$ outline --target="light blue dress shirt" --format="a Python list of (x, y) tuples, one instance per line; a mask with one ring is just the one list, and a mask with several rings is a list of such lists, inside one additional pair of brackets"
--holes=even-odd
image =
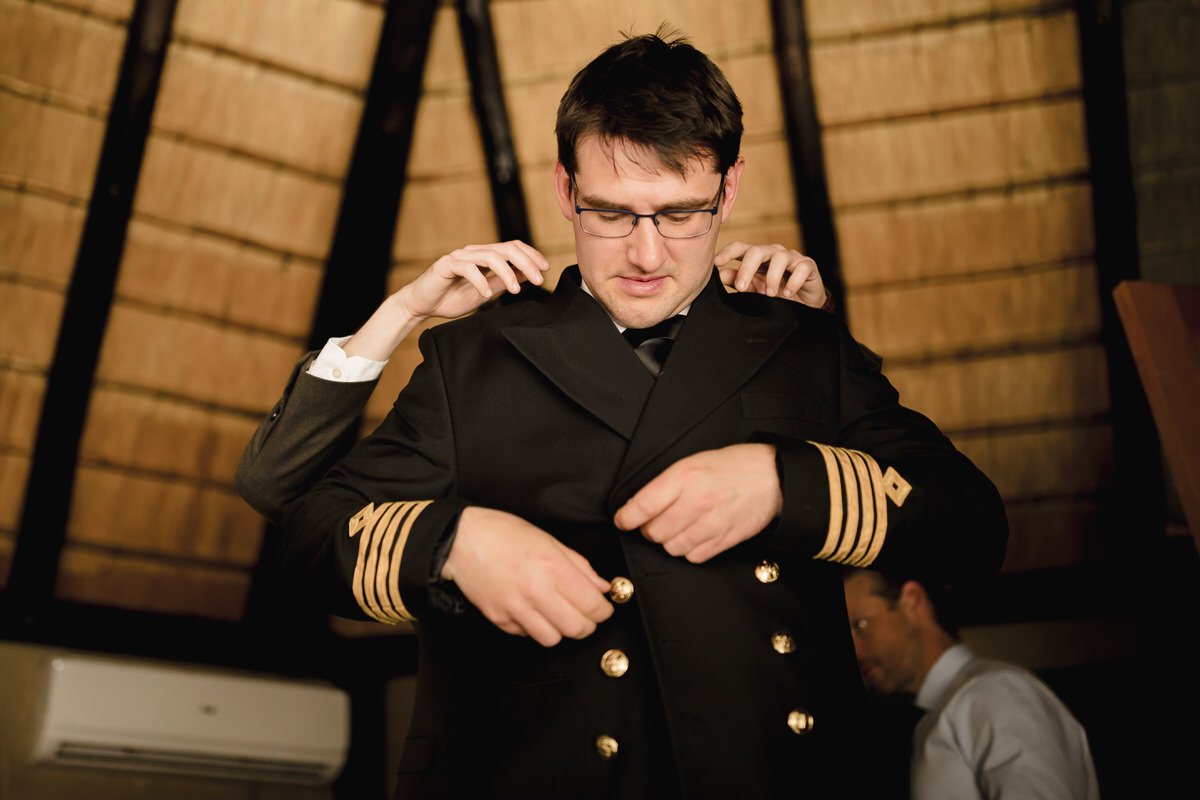
[(927, 712), (915, 728), (911, 780), (912, 800), (1025, 800), (1099, 800), (1099, 791), (1085, 731), (1049, 688), (1028, 671), (1006, 663), (978, 658), (965, 644), (958, 644), (946, 651), (934, 665), (917, 694), (916, 704)]

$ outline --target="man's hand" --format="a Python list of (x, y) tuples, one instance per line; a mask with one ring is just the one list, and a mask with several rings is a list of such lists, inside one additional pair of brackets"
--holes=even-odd
[(782, 495), (775, 463), (774, 446), (764, 444), (738, 444), (717, 450), (703, 451), (679, 460), (648, 483), (615, 513), (615, 525), (622, 530), (640, 529), (646, 538), (662, 545), (668, 554), (685, 557), (690, 562), (701, 563), (758, 534), (778, 515), (782, 507)]
[(469, 507), (463, 510), (451, 550), (442, 572), (442, 578), (455, 581), (465, 596), (493, 623), (507, 633), (531, 637), (546, 648), (558, 644), (563, 637), (583, 639), (614, 612), (605, 595), (610, 586), (581, 555), (542, 530), (511, 513), (479, 507)]
[(475, 310), (499, 291), (519, 292), (521, 282), (527, 280), (536, 285), (543, 284), (542, 272), (549, 268), (549, 263), (541, 253), (523, 242), (515, 241), (485, 245), (469, 245), (440, 258), (411, 282), (387, 298), (362, 327), (342, 346), (347, 356), (358, 356), (378, 361), (387, 361), (405, 338), (430, 317), (455, 318)]
[[(714, 265), (718, 268), (722, 282), (741, 291), (751, 291), (798, 301), (818, 309), (826, 304), (827, 294), (815, 261), (797, 251), (788, 249), (781, 245), (751, 245), (740, 242), (732, 242), (721, 249), (714, 258)], [(733, 266), (734, 261), (741, 262)]]

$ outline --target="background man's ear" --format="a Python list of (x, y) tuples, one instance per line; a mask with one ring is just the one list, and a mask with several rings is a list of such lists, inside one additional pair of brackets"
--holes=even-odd
[(928, 597), (924, 588), (919, 582), (909, 580), (905, 582), (901, 588), (899, 599), (899, 604), (903, 610), (910, 613), (915, 612), (923, 608), (927, 605)]

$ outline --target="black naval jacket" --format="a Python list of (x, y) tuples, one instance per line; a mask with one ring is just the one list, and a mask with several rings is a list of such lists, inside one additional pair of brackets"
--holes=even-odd
[[(321, 594), (335, 613), (390, 622), (416, 620), (421, 643), (416, 714), (402, 758), (399, 797), (822, 797), (826, 787), (845, 786), (874, 760), (854, 719), (861, 693), (842, 593), (840, 565), (921, 566), (922, 575), (962, 580), (998, 570), (1008, 531), (995, 486), (924, 417), (899, 405), (896, 390), (868, 364), (841, 322), (828, 313), (757, 294), (727, 294), (716, 276), (694, 302), (660, 378), (652, 378), (571, 268), (545, 303), (518, 303), (436, 327), (421, 336), (422, 361), (381, 426), (286, 511), (284, 557), (290, 575)], [(601, 576), (629, 578), (634, 592), (592, 636), (544, 649), (531, 639), (504, 634), (431, 572), (436, 553), (467, 504), (507, 510), (544, 529), (587, 558)], [(784, 500), (781, 515), (766, 531), (703, 564), (695, 565), (612, 523), (614, 512), (645, 483), (688, 454), (755, 440), (775, 444)]]

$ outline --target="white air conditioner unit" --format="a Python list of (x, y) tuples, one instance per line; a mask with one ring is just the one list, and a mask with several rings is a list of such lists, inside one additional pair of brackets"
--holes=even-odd
[(330, 687), (291, 681), (229, 675), (68, 655), (50, 661), (48, 694), (35, 744), (34, 762), (199, 775), (252, 781), (321, 784), (333, 781), (345, 761), (349, 739), (349, 699), (343, 691)]

